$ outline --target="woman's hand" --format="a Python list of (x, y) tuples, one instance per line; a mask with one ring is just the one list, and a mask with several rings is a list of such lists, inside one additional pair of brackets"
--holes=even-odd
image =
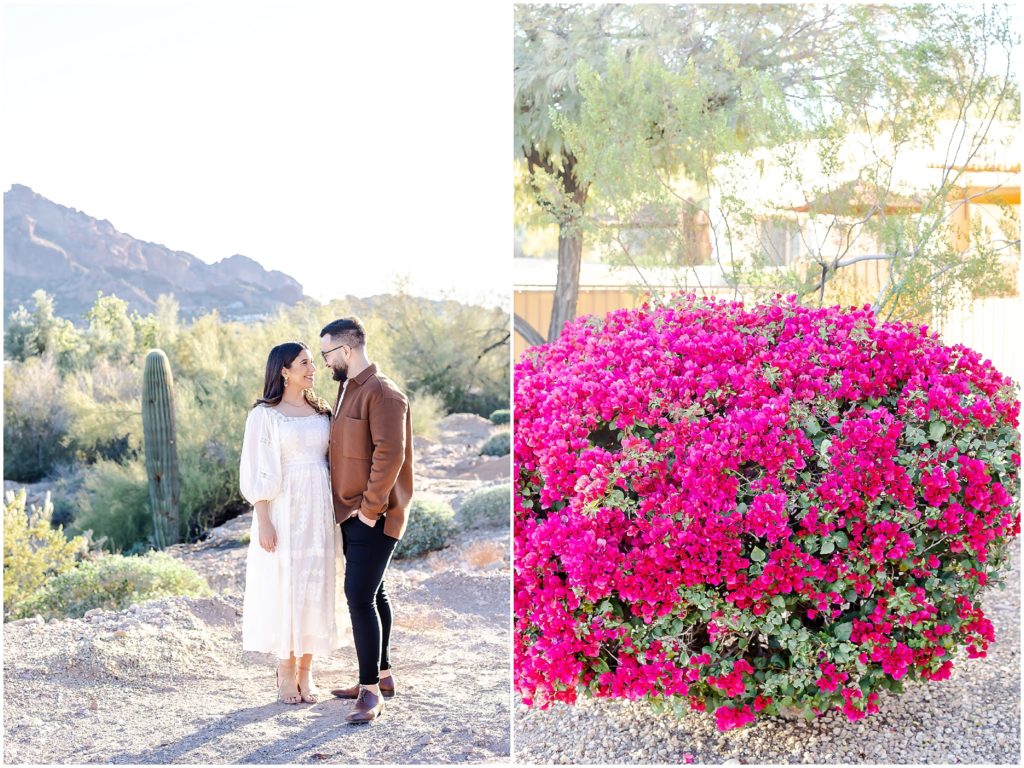
[(371, 519), (366, 516), (360, 511), (358, 511), (358, 518), (360, 522), (372, 528), (376, 526), (377, 520), (375, 519)]
[(275, 529), (272, 523), (267, 520), (265, 526), (262, 521), (259, 527), (259, 542), (261, 547), (266, 551), (272, 553), (276, 551), (277, 538)]
[(260, 500), (254, 506), (254, 514), (257, 521), (259, 544), (267, 552), (275, 552), (277, 541), (276, 531), (270, 519), (269, 508), (269, 503), (265, 500)]

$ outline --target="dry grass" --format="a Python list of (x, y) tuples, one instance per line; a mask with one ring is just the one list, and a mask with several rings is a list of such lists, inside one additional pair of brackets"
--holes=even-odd
[(506, 558), (506, 547), (494, 542), (482, 541), (470, 544), (463, 552), (463, 558), (469, 566), (479, 569), (485, 568), (494, 563), (503, 563)]

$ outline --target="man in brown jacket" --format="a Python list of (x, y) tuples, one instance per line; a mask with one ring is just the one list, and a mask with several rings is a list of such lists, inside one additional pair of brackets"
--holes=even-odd
[(356, 709), (346, 717), (350, 723), (370, 722), (383, 712), (383, 699), (396, 693), (389, 658), (392, 611), (383, 580), (395, 547), (406, 530), (406, 516), (412, 496), (412, 433), (408, 400), (393, 381), (379, 373), (367, 358), (365, 330), (358, 318), (350, 317), (333, 321), (321, 330), (321, 356), (340, 384), (330, 428), (329, 457), (335, 516), (341, 528), (346, 563), (344, 585), (350, 613), (359, 668), (359, 685), (331, 691), (336, 696), (356, 699)]

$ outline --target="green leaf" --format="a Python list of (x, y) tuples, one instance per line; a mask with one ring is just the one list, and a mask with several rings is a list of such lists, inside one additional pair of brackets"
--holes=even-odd
[(820, 550), (819, 550), (821, 554), (829, 554), (835, 551), (835, 547), (834, 542), (830, 539), (826, 539), (822, 544)]
[(785, 608), (785, 599), (780, 595), (776, 595), (772, 597), (771, 604), (777, 607), (781, 608)]
[(816, 418), (812, 414), (806, 423), (807, 433), (812, 436), (817, 434), (821, 432), (821, 428), (820, 424)]
[(848, 536), (843, 530), (833, 532), (832, 539), (839, 548), (847, 548), (849, 544)]
[(937, 443), (941, 441), (946, 431), (946, 425), (941, 421), (932, 421), (929, 426), (929, 439), (933, 442)]
[(852, 631), (852, 622), (845, 622), (835, 626), (833, 634), (836, 638), (845, 641), (849, 641)]
[(758, 547), (755, 546), (752, 550), (750, 554), (750, 559), (756, 562), (760, 562), (764, 560), (766, 556), (765, 552)]

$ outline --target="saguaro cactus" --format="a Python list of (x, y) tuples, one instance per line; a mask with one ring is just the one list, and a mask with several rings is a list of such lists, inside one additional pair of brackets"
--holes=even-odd
[(178, 506), (180, 486), (176, 439), (173, 379), (168, 357), (161, 349), (153, 349), (148, 352), (144, 365), (142, 409), (144, 434), (144, 447), (155, 544), (160, 549), (179, 541), (179, 519)]

